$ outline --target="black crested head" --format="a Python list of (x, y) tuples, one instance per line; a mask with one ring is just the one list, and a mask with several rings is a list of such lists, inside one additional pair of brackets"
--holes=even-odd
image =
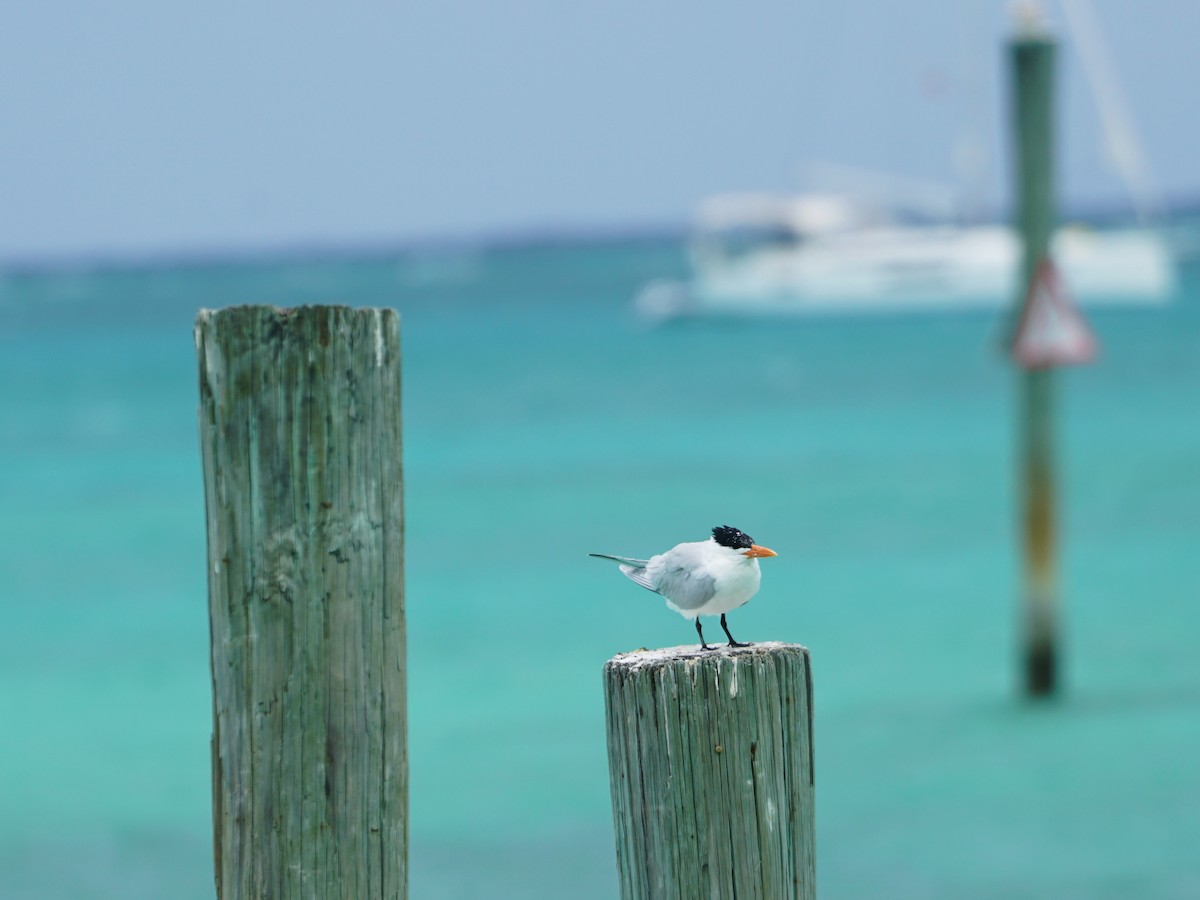
[(727, 525), (712, 528), (713, 538), (717, 544), (734, 549), (750, 549), (754, 544), (753, 539), (738, 529)]

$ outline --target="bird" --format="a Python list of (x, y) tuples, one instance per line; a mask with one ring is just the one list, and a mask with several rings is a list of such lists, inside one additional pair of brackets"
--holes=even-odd
[(745, 532), (728, 525), (713, 527), (711, 537), (703, 541), (681, 543), (670, 549), (647, 560), (597, 553), (587, 555), (617, 562), (622, 573), (637, 584), (664, 597), (669, 608), (694, 621), (702, 650), (713, 650), (705, 641), (699, 616), (720, 614), (720, 623), (732, 647), (751, 646), (734, 640), (726, 622), (726, 613), (746, 603), (759, 589), (761, 576), (758, 559), (779, 555), (774, 550), (756, 544)]

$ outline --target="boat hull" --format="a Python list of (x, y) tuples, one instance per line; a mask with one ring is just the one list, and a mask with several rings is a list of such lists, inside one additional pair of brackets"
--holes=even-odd
[[(773, 315), (980, 308), (992, 310), (1010, 306), (1020, 291), (1017, 281), (1021, 245), (1011, 230), (1002, 226), (975, 227), (879, 228), (821, 237), (795, 246), (764, 247), (732, 257), (703, 247), (694, 251), (694, 275), (689, 282), (653, 282), (638, 295), (637, 308), (641, 314), (657, 319), (688, 315)], [(1073, 228), (1060, 231), (1053, 242), (1053, 254), (1069, 290), (1083, 304), (1156, 305), (1166, 303), (1174, 286), (1173, 267), (1164, 241), (1154, 232), (1142, 230), (1102, 231)]]

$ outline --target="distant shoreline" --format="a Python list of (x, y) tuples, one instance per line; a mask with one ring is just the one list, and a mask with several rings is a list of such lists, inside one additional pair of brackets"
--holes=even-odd
[[(690, 230), (687, 222), (633, 225), (552, 225), (501, 230), (434, 235), (393, 240), (384, 239), (356, 242), (322, 241), (268, 243), (241, 247), (205, 247), (151, 250), (143, 252), (88, 253), (0, 258), (0, 276), (31, 276), (69, 272), (141, 271), (180, 268), (198, 268), (360, 261), (436, 256), (444, 254), (499, 252), (593, 245), (663, 244), (684, 241)], [(1101, 204), (1072, 208), (1062, 219), (1100, 226), (1129, 223), (1133, 215), (1125, 205)], [(1200, 196), (1173, 199), (1167, 203), (1167, 222), (1200, 218)], [(985, 217), (984, 221), (1007, 221), (1007, 215), (998, 214)]]

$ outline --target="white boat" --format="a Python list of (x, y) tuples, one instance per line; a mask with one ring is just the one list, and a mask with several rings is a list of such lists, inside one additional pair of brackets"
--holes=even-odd
[[(880, 214), (879, 195), (890, 195), (881, 208), (923, 206), (923, 221), (954, 222), (952, 195), (906, 179), (859, 173), (856, 179), (865, 192), (812, 193), (795, 195), (745, 194), (713, 197), (697, 211), (690, 248), (692, 275), (686, 282), (655, 281), (642, 288), (635, 301), (637, 311), (653, 320), (688, 315), (758, 315), (1010, 307), (1017, 300), (1020, 238), (1007, 225), (917, 224)], [(1068, 290), (1080, 304), (1158, 305), (1167, 303), (1175, 284), (1174, 262), (1167, 234), (1148, 226), (1162, 209), (1098, 25), (1087, 0), (1062, 0), (1063, 10), (1101, 114), (1106, 144), (1129, 189), (1141, 225), (1124, 229), (1062, 228), (1053, 238), (1051, 252)], [(1024, 4), (1017, 27), (1042, 32), (1047, 28), (1035, 4)]]
[[(978, 308), (997, 309), (1011, 305), (1016, 295), (1021, 243), (1011, 228), (1001, 225), (903, 224), (891, 221), (844, 196), (814, 194), (785, 197), (756, 194), (712, 197), (699, 209), (690, 246), (692, 274), (687, 282), (656, 281), (647, 285), (636, 298), (637, 312), (651, 319), (705, 315), (764, 315)], [(1173, 264), (1166, 240), (1149, 228), (1097, 229), (1075, 226), (1060, 229), (1053, 240), (1053, 256), (1073, 296), (1082, 304), (1164, 304), (1174, 285)]]

